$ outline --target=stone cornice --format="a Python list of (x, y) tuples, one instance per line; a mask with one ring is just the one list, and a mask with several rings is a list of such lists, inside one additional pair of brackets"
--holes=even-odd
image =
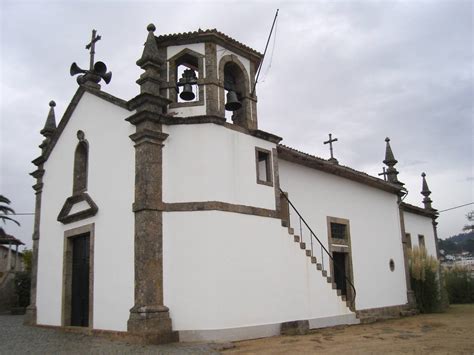
[(189, 202), (167, 203), (163, 204), (164, 211), (169, 212), (178, 212), (201, 211), (219, 211), (243, 214), (258, 216), (263, 217), (276, 218), (280, 218), (278, 211), (274, 210), (245, 205), (241, 205), (217, 201), (201, 201), (199, 202)]
[(129, 100), (128, 102), (128, 106), (130, 110), (134, 110), (143, 105), (146, 105), (151, 104), (156, 106), (161, 107), (165, 106), (171, 103), (171, 100), (161, 96), (158, 96), (147, 93), (142, 93)]
[(399, 195), (402, 191), (402, 186), (401, 186), (387, 182), (351, 168), (332, 163), (327, 160), (304, 153), (283, 145), (278, 145), (278, 157), (284, 160), (305, 166), (344, 178), (361, 183), (381, 190)]
[(129, 136), (135, 143), (137, 145), (144, 143), (147, 143), (158, 144), (162, 145), (163, 141), (168, 137), (168, 134), (161, 132), (148, 129), (143, 129)]
[(435, 209), (427, 209), (416, 206), (403, 202), (399, 205), (403, 211), (408, 212), (427, 217), (434, 219), (438, 218), (438, 211)]
[(232, 38), (223, 33), (216, 30), (217, 29), (203, 30), (199, 29), (198, 31), (192, 32), (163, 35), (154, 38), (159, 47), (164, 47), (174, 45), (179, 45), (197, 43), (211, 42), (233, 50), (236, 53), (250, 59), (258, 66), (263, 56), (262, 54), (255, 50)]
[(33, 160), (33, 164), (38, 165), (37, 163), (42, 163), (46, 161), (51, 153), (70, 119), (84, 93), (87, 92), (113, 104), (130, 111), (129, 107), (127, 102), (108, 93), (81, 85), (77, 90), (67, 108), (63, 116), (60, 121), (58, 126), (54, 133), (51, 137), (51, 141), (50, 141), (45, 149), (43, 154), (37, 159)]

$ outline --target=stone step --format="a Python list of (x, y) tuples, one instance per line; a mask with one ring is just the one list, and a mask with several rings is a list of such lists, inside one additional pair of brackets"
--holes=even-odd
[(317, 266), (317, 270), (322, 270), (322, 264), (319, 263), (315, 266)]
[(311, 263), (316, 264), (317, 262), (317, 261), (316, 257), (312, 256), (311, 259)]
[(325, 277), (327, 277), (327, 271), (326, 270), (322, 270), (322, 275)]
[(328, 283), (331, 283), (332, 285), (332, 279), (330, 276), (326, 278)]
[(300, 247), (302, 250), (306, 249), (306, 243), (302, 242), (300, 242)]
[(306, 255), (306, 256), (311, 257), (311, 250), (307, 250), (305, 251)]
[(288, 233), (291, 235), (295, 234), (294, 233), (294, 229), (290, 227), (288, 227)]
[(347, 297), (344, 295), (341, 296), (341, 297), (343, 301), (347, 301)]
[(337, 289), (337, 295), (340, 296), (341, 296), (342, 291), (339, 289)]
[(294, 240), (295, 242), (299, 242), (300, 241), (300, 237), (296, 235), (294, 235)]

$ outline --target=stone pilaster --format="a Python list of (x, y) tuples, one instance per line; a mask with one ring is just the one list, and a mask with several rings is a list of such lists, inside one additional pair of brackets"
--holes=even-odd
[(205, 80), (207, 84), (205, 87), (206, 93), (206, 115), (214, 115), (218, 116), (220, 114), (219, 109), (219, 85), (217, 73), (217, 57), (216, 44), (208, 41), (205, 45)]
[(33, 240), (32, 261), (31, 280), (30, 303), (26, 310), (26, 314), (24, 320), (24, 325), (35, 325), (37, 322), (37, 313), (36, 304), (37, 284), (38, 260), (40, 233), (41, 205), (44, 172), (43, 163), (40, 163), (36, 171), (30, 174), (36, 179), (36, 183), (33, 187), (36, 196), (35, 203), (35, 210), (34, 229), (32, 238)]
[(409, 266), (409, 260), (408, 256), (409, 250), (408, 242), (406, 234), (404, 219), (404, 214), (401, 203), (402, 203), (402, 196), (399, 195), (398, 198), (399, 214), (400, 218), (401, 236), (402, 245), (404, 261), (405, 274), (407, 294), (408, 305), (412, 308), (416, 308), (416, 301), (415, 297), (414, 292), (411, 288), (411, 282)]
[(37, 311), (36, 304), (37, 284), (38, 262), (38, 258), (40, 234), (41, 206), (43, 183), (43, 177), (45, 172), (44, 167), (45, 158), (43, 156), (51, 141), (51, 137), (56, 133), (56, 125), (54, 108), (57, 104), (53, 101), (50, 101), (49, 105), (50, 107), (44, 127), (40, 132), (45, 138), (39, 147), (42, 149), (42, 155), (34, 160), (33, 163), (37, 168), (31, 175), (36, 179), (36, 183), (33, 187), (36, 196), (35, 203), (35, 210), (34, 229), (32, 238), (33, 240), (31, 282), (30, 299), (30, 303), (26, 310), (26, 314), (24, 320), (24, 324), (29, 325), (35, 325), (37, 322)]
[(150, 24), (147, 28), (149, 32), (142, 57), (136, 63), (145, 71), (137, 81), (140, 86), (140, 94), (129, 102), (130, 107), (137, 112), (125, 120), (136, 126), (136, 132), (129, 137), (135, 142), (135, 200), (133, 206), (133, 211), (135, 215), (135, 235), (134, 239), (135, 267), (135, 304), (131, 309), (127, 327), (129, 331), (144, 336), (146, 341), (152, 343), (164, 343), (178, 340), (176, 332), (172, 332), (172, 325), (168, 310), (163, 301), (163, 212), (162, 189), (162, 148), (167, 136), (162, 130), (161, 120), (163, 111), (170, 102), (167, 98), (162, 96), (161, 85), (163, 81), (161, 77), (163, 61), (156, 44), (154, 34), (155, 26)]

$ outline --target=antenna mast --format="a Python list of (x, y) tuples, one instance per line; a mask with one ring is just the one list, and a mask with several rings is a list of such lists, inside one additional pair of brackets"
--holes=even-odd
[(276, 20), (278, 15), (279, 9), (277, 9), (276, 12), (272, 25), (269, 36), (268, 37), (263, 55), (262, 60), (259, 67), (253, 88), (251, 94), (251, 96), (253, 96), (255, 92), (256, 85), (258, 81), (259, 76), (263, 63), (265, 56), (274, 27)]

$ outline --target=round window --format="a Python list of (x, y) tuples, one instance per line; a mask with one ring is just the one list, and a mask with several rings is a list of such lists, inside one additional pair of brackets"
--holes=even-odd
[(390, 259), (389, 266), (391, 271), (393, 272), (395, 268), (395, 264), (393, 259)]

